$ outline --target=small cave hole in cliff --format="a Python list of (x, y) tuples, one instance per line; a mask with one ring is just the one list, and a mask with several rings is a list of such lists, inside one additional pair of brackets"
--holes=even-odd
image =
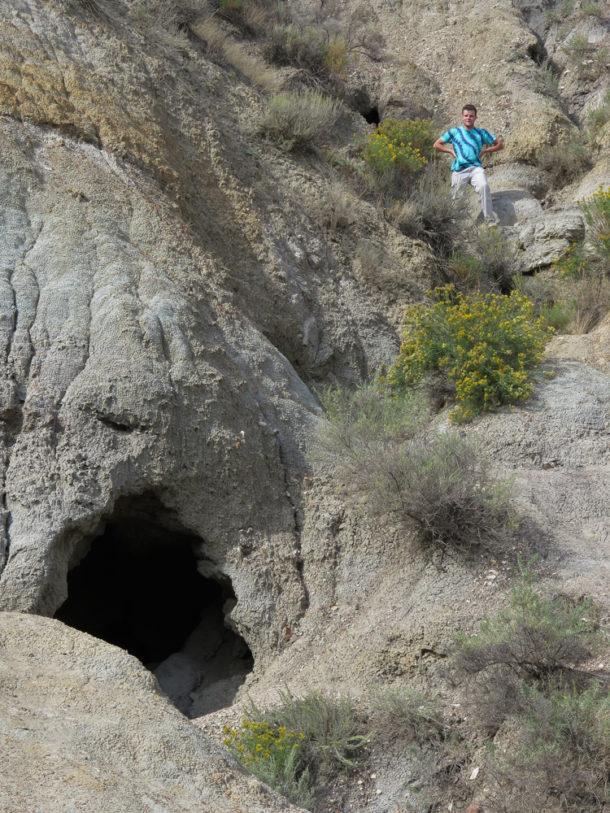
[(203, 548), (203, 541), (179, 525), (155, 496), (145, 495), (119, 500), (112, 515), (106, 519), (104, 530), (97, 536), (82, 543), (80, 558), (68, 573), (68, 598), (54, 616), (63, 622), (127, 650), (155, 674), (162, 688), (176, 706), (190, 717), (200, 716), (230, 704), (253, 665), (251, 652), (243, 638), (227, 626), (226, 617), (236, 602), (229, 577), (205, 578), (198, 570), (197, 552)]
[(371, 107), (363, 111), (360, 111), (365, 120), (370, 124), (378, 125), (380, 122), (379, 110), (375, 107)]

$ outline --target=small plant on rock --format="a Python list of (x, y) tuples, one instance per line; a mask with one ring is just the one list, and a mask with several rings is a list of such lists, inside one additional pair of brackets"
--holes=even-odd
[(313, 792), (307, 768), (303, 766), (299, 751), (306, 734), (281, 726), (270, 727), (264, 720), (252, 720), (245, 718), (238, 729), (226, 725), (224, 731), (225, 735), (224, 743), (235, 757), (253, 774), (295, 803), (301, 805), (309, 805), (313, 797)]

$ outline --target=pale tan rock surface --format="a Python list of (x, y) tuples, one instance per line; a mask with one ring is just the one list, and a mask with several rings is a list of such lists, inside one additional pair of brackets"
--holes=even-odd
[(222, 748), (200, 733), (161, 695), (151, 674), (135, 659), (119, 649), (55, 621), (32, 615), (0, 612), (0, 758), (3, 764), (0, 785), (0, 809), (6, 813), (88, 811), (94, 813), (204, 811), (211, 813), (266, 813), (297, 810), (252, 777)]

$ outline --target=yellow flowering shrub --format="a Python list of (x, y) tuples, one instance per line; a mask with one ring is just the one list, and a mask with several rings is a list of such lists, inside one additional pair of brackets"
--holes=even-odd
[(243, 719), (239, 730), (227, 725), (223, 730), (225, 735), (223, 742), (231, 752), (249, 771), (294, 802), (301, 805), (309, 804), (312, 793), (308, 770), (299, 758), (299, 749), (306, 734), (282, 726), (272, 727), (266, 722)]
[(533, 314), (533, 304), (525, 297), (514, 292), (507, 296), (489, 294), (484, 296), (464, 296), (449, 285), (430, 292), (436, 301), (431, 305), (415, 305), (408, 310), (404, 327), (404, 338), (397, 358), (382, 381), (382, 386), (394, 392), (398, 392), (421, 380), (427, 371), (438, 370), (445, 372), (454, 385), (458, 405), (451, 413), (452, 422), (464, 422), (484, 411), (490, 411), (502, 405), (525, 400), (533, 393), (533, 385), (527, 373), (542, 360), (545, 344), (554, 331)]
[(418, 119), (398, 121), (394, 119), (387, 119), (379, 124), (376, 131), (368, 136), (362, 147), (361, 153), (365, 162), (373, 172), (382, 175), (396, 170), (406, 173), (413, 173), (425, 165), (431, 152), (432, 136), (430, 121)]

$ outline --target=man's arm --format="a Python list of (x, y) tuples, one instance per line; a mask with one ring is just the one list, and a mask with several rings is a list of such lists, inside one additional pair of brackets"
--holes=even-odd
[(491, 145), (485, 146), (482, 148), (479, 154), (479, 158), (486, 154), (496, 152), (504, 149), (504, 144), (501, 138), (496, 138)]
[(450, 154), (453, 158), (457, 158), (456, 157), (453, 147), (450, 143), (443, 142), (441, 136), (433, 143), (433, 148), (438, 151)]

